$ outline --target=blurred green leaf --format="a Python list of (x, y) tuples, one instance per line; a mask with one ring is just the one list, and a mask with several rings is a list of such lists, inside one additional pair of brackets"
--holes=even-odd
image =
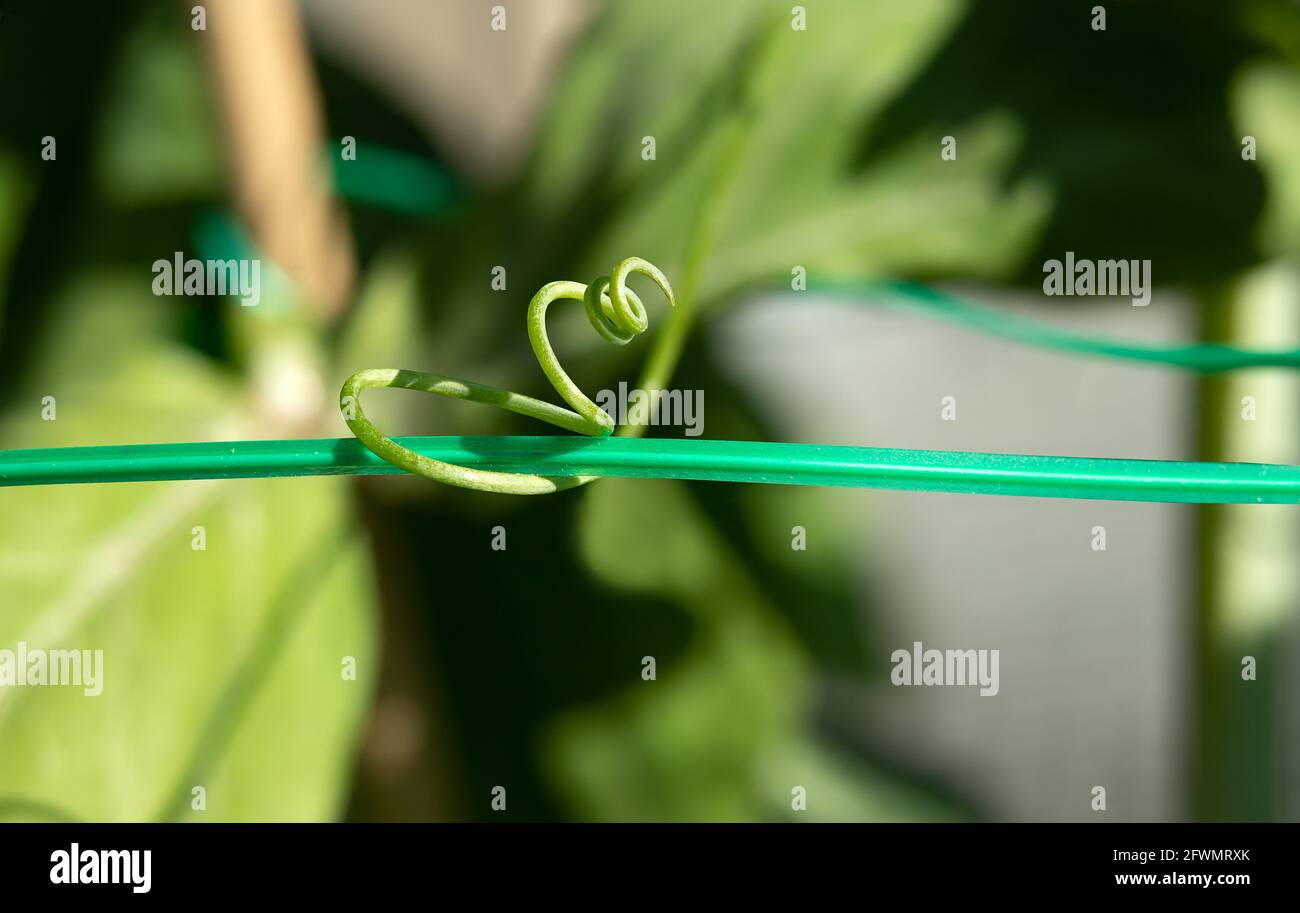
[(543, 762), (562, 796), (581, 818), (605, 820), (765, 820), (789, 814), (792, 785), (810, 786), (825, 804), (813, 818), (829, 816), (830, 803), (843, 800), (838, 814), (852, 820), (904, 817), (943, 818), (954, 812), (916, 787), (905, 787), (867, 765), (812, 739), (805, 722), (814, 693), (811, 664), (791, 630), (691, 498), (689, 487), (680, 482), (604, 479), (586, 491), (577, 524), (581, 553), (592, 575), (617, 592), (666, 596), (682, 606), (697, 625), (685, 654), (672, 663), (657, 663), (655, 680), (639, 680), (600, 704), (559, 716), (543, 743)]
[[(1050, 197), (1031, 179), (1004, 184), (1019, 146), (1016, 122), (991, 114), (972, 126), (956, 162), (940, 161), (940, 135), (906, 145), (864, 172), (854, 161), (861, 132), (920, 69), (953, 27), (963, 5), (946, 0), (879, 5), (829, 0), (808, 5), (808, 31), (791, 30), (787, 9), (750, 3), (680, 4), (681, 10), (617, 3), (581, 50), (562, 86), (525, 193), (542, 212), (578, 212), (594, 239), (581, 255), (581, 275), (596, 274), (630, 251), (678, 271), (695, 212), (715, 178), (726, 114), (737, 102), (737, 81), (746, 82), (756, 110), (752, 131), (721, 221), (717, 248), (707, 262), (701, 295), (711, 301), (756, 280), (787, 276), (794, 265), (891, 273), (920, 271), (996, 277), (1014, 268), (1049, 209)], [(657, 160), (640, 160), (642, 136), (656, 137)], [(771, 41), (756, 51), (756, 36), (771, 29)], [(716, 28), (699, 19), (717, 16)]]
[(219, 118), (201, 56), (201, 45), (189, 38), (193, 33), (177, 29), (184, 24), (174, 17), (147, 22), (129, 35), (102, 114), (99, 156), (96, 160), (96, 182), (106, 199), (134, 205), (216, 196), (224, 184), (222, 141), (219, 132)]
[(640, 157), (642, 136), (654, 135), (660, 143), (668, 171), (679, 170), (690, 150), (682, 140), (701, 141), (698, 114), (711, 88), (727, 77), (748, 33), (764, 14), (762, 5), (744, 0), (727, 0), (706, 4), (672, 0), (655, 4), (630, 3), (608, 4), (603, 16), (578, 48), (552, 101), (525, 188), (525, 199), (533, 210), (547, 217), (558, 217), (586, 193), (643, 183), (652, 169)]
[(698, 625), (686, 654), (670, 668), (658, 667), (656, 681), (640, 681), (602, 705), (559, 718), (546, 749), (546, 758), (560, 789), (583, 817), (613, 820), (735, 820), (755, 817), (754, 763), (764, 747), (794, 725), (807, 693), (803, 659), (788, 632), (734, 563), (681, 483), (653, 481), (648, 484), (606, 478), (586, 492), (578, 521), (581, 552), (593, 575), (619, 591), (668, 595), (687, 609)]
[(1266, 177), (1269, 191), (1259, 229), (1261, 244), (1267, 252), (1279, 255), (1291, 254), (1300, 248), (1300, 159), (1296, 152), (1300, 147), (1300, 73), (1293, 68), (1273, 63), (1261, 63), (1243, 71), (1233, 89), (1236, 124), (1244, 136), (1254, 136), (1257, 142), (1257, 160)]
[[(357, 731), (375, 682), (373, 600), (369, 564), (346, 487), (331, 479), (250, 481), (232, 480), (12, 489), (0, 493), (0, 577), (5, 580), (0, 649), (103, 649), (103, 694), (92, 698), (76, 687), (6, 687), (0, 694), (0, 818), (68, 816), (92, 820), (333, 819), (342, 813)], [(5, 447), (54, 446), (253, 436), (254, 421), (236, 380), (166, 338), (170, 316), (148, 292), (147, 279), (93, 273), (67, 290), (73, 300), (45, 344), (41, 369), (0, 424)], [(191, 790), (206, 788), (206, 812), (191, 811)], [(55, 397), (56, 420), (42, 421), (42, 395)], [(357, 681), (342, 679), (344, 656), (356, 657)], [(206, 550), (191, 548), (197, 526), (204, 527)]]
[[(775, 797), (769, 810), (770, 817), (777, 820), (827, 822), (903, 822), (968, 820), (969, 816), (948, 802), (863, 763), (842, 750), (810, 738), (796, 738), (777, 746), (760, 761), (760, 779), (767, 787), (762, 791), (766, 797)], [(792, 803), (795, 786), (803, 788), (804, 807), (796, 811)]]
[[(411, 251), (394, 249), (379, 256), (367, 272), (336, 347), (337, 383), (358, 370), (372, 367), (421, 368), (428, 359), (426, 333), (421, 307), (418, 265)], [(374, 395), (364, 403), (366, 412), (380, 428), (393, 429), (390, 433), (409, 433), (398, 430), (418, 427), (417, 416), (427, 412), (431, 396), (399, 395)], [(340, 433), (350, 434), (344, 424)]]

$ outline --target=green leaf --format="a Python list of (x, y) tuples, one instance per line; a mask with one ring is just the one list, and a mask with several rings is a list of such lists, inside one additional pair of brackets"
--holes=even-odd
[[(355, 305), (351, 310), (338, 343), (335, 372), (340, 386), (344, 378), (362, 369), (383, 367), (406, 368), (427, 367), (429, 352), (426, 329), (421, 313), (419, 273), (415, 255), (405, 250), (394, 250), (380, 255), (367, 271)], [(365, 403), (365, 410), (378, 427), (397, 433), (408, 433), (402, 429), (419, 428), (418, 417), (428, 413), (429, 397), (394, 395), (372, 395)], [(338, 433), (346, 435), (351, 433), (340, 420)], [(525, 324), (521, 316), (516, 329), (522, 334)]]
[[(1020, 146), (1020, 127), (1012, 118), (992, 112), (964, 129), (957, 161), (940, 160), (940, 135), (904, 145), (862, 171), (856, 152), (875, 119), (926, 63), (957, 22), (963, 5), (945, 0), (883, 4), (831, 0), (809, 6), (807, 31), (792, 30), (786, 11), (754, 4), (684, 4), (677, 14), (658, 3), (651, 18), (636, 4), (614, 5), (582, 50), (564, 82), (527, 185), (526, 196), (541, 213), (580, 212), (595, 236), (582, 254), (579, 275), (597, 274), (630, 252), (678, 272), (695, 212), (717, 178), (731, 112), (742, 94), (754, 108), (752, 129), (721, 216), (716, 247), (708, 258), (700, 295), (714, 301), (749, 283), (784, 275), (794, 266), (886, 273), (940, 273), (1000, 277), (1013, 272), (1049, 211), (1050, 195), (1030, 178), (1008, 184), (1008, 175)], [(655, 161), (640, 158), (642, 136), (656, 137)]]
[(751, 585), (691, 500), (686, 486), (678, 482), (604, 479), (585, 492), (578, 523), (584, 560), (597, 577), (618, 590), (666, 595), (680, 603), (699, 624), (686, 654), (670, 667), (658, 668), (656, 681), (640, 681), (603, 704), (559, 718), (544, 748), (544, 760), (560, 790), (581, 817), (606, 820), (733, 820), (754, 818), (753, 766), (764, 747), (792, 727), (808, 692), (804, 661), (789, 633)]
[(684, 138), (701, 139), (698, 115), (710, 88), (725, 78), (748, 33), (763, 14), (759, 5), (745, 0), (725, 0), (706, 4), (672, 0), (655, 4), (611, 4), (577, 51), (551, 104), (525, 189), (525, 198), (536, 212), (556, 217), (595, 185), (627, 186), (644, 182), (651, 170), (640, 158), (642, 136), (655, 136), (663, 147), (670, 172), (679, 168), (685, 160)]
[[(770, 800), (769, 817), (775, 820), (823, 822), (907, 822), (968, 820), (970, 816), (956, 806), (896, 777), (865, 764), (842, 751), (808, 737), (799, 737), (778, 745), (760, 760), (760, 780), (764, 797)], [(795, 786), (802, 789), (802, 807), (796, 810), (793, 803)]]
[(115, 70), (102, 120), (101, 153), (96, 160), (95, 180), (107, 200), (135, 205), (217, 195), (224, 184), (222, 144), (218, 129), (219, 113), (213, 99), (199, 43), (188, 39), (189, 31), (177, 32), (175, 20), (152, 20), (129, 34), (120, 67)]
[(1252, 66), (1243, 72), (1234, 87), (1233, 97), (1237, 124), (1243, 135), (1254, 136), (1257, 142), (1257, 161), (1265, 173), (1269, 192), (1260, 230), (1261, 243), (1268, 252), (1281, 255), (1292, 253), (1300, 247), (1300, 168), (1295, 151), (1300, 147), (1300, 74), (1290, 67), (1269, 63)]
[(552, 724), (542, 745), (542, 761), (560, 795), (578, 817), (593, 820), (769, 820), (789, 814), (792, 785), (801, 784), (815, 789), (821, 809), (809, 818), (828, 818), (831, 804), (843, 800), (838, 814), (851, 819), (951, 817), (954, 813), (937, 801), (810, 737), (804, 721), (814, 696), (813, 667), (788, 626), (748, 574), (734, 550), (713, 531), (683, 482), (603, 479), (586, 491), (578, 520), (581, 553), (592, 575), (617, 592), (659, 595), (679, 604), (697, 624), (683, 656), (657, 661), (654, 680), (638, 680), (603, 702), (562, 715)]
[[(0, 492), (0, 576), (5, 582), (0, 648), (103, 650), (101, 695), (87, 696), (83, 688), (27, 685), (0, 688), (0, 819), (67, 817), (90, 820), (267, 820), (332, 819), (341, 816), (358, 732), (376, 677), (370, 568), (346, 486), (329, 479), (255, 481), (231, 480), (11, 489)], [(237, 380), (167, 339), (166, 305), (148, 295), (146, 279), (103, 274), (75, 284), (39, 363), (44, 367), (0, 423), (5, 447), (83, 445), (172, 439), (219, 440), (256, 435), (255, 418)], [(42, 395), (55, 397), (54, 421), (42, 420)], [(356, 681), (342, 678), (344, 656), (356, 657)], [(206, 811), (191, 810), (194, 788), (206, 790)], [(193, 549), (197, 527), (203, 527), (206, 549)]]

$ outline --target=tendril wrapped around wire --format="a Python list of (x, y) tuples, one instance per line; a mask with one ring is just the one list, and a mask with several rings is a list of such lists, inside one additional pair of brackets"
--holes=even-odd
[(545, 322), (549, 304), (561, 299), (582, 300), (591, 325), (606, 341), (624, 346), (648, 327), (644, 303), (625, 283), (632, 272), (640, 272), (655, 281), (673, 307), (676, 303), (672, 289), (664, 273), (643, 258), (631, 257), (617, 263), (609, 276), (602, 276), (589, 285), (572, 281), (554, 281), (542, 287), (531, 300), (527, 313), (527, 331), (537, 360), (549, 381), (572, 410), (511, 391), (430, 373), (398, 369), (366, 369), (353, 374), (345, 381), (340, 394), (340, 409), (352, 433), (374, 454), (408, 472), (460, 488), (514, 494), (545, 494), (586, 484), (596, 476), (559, 477), (479, 470), (434, 460), (408, 449), (382, 433), (366, 417), (360, 405), (360, 392), (373, 387), (395, 387), (479, 402), (538, 419), (577, 433), (604, 438), (613, 432), (616, 422), (577, 387), (559, 362), (548, 338)]

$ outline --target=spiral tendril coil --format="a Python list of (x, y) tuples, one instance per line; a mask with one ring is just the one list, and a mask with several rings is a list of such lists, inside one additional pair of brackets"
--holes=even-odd
[(479, 470), (431, 459), (402, 446), (376, 428), (366, 417), (360, 405), (360, 391), (381, 386), (408, 389), (486, 404), (532, 417), (580, 434), (602, 437), (612, 434), (616, 422), (580, 390), (560, 364), (546, 331), (546, 312), (552, 302), (565, 299), (582, 301), (591, 326), (607, 341), (623, 346), (647, 329), (648, 321), (643, 301), (626, 285), (628, 277), (636, 271), (654, 280), (672, 306), (676, 304), (672, 288), (663, 272), (645, 259), (632, 257), (619, 261), (611, 272), (587, 285), (572, 281), (548, 282), (531, 299), (527, 313), (527, 331), (535, 355), (545, 375), (570, 409), (507, 390), (436, 374), (399, 369), (365, 369), (348, 377), (340, 391), (340, 409), (347, 425), (362, 444), (382, 459), (408, 472), (460, 488), (514, 494), (545, 494), (582, 485), (596, 478), (592, 476), (559, 477)]

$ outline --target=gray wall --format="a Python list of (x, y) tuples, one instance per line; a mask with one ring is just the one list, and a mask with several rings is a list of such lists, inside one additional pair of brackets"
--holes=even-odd
[[(1192, 507), (902, 492), (851, 491), (839, 498), (858, 540), (859, 568), (866, 626), (885, 633), (878, 686), (826, 682), (828, 712), (888, 743), (899, 757), (974, 794), (995, 820), (1165, 820), (1183, 818), (1184, 654), (1192, 614)], [(739, 307), (716, 326), (711, 339), (719, 360), (791, 441), (879, 446), (1164, 459), (1193, 459), (1194, 378), (1172, 370), (1045, 352), (989, 338), (926, 316), (878, 306), (857, 307), (793, 293)], [(1159, 295), (1144, 309), (1119, 299), (1076, 300), (1061, 308), (1034, 307), (1033, 316), (1070, 329), (1151, 341), (1195, 339), (1194, 317), (1186, 302)], [(888, 685), (889, 652), (918, 640), (937, 648), (1000, 649), (1000, 694), (986, 698), (967, 688), (901, 688)], [(982, 289), (952, 290), (1026, 315), (1040, 296), (1014, 296)], [(1090, 809), (1092, 786), (1105, 785), (1109, 810), (1101, 817)], [(957, 397), (957, 421), (941, 421), (940, 400), (945, 394)], [(1093, 552), (1091, 529), (1106, 527), (1108, 551)]]

